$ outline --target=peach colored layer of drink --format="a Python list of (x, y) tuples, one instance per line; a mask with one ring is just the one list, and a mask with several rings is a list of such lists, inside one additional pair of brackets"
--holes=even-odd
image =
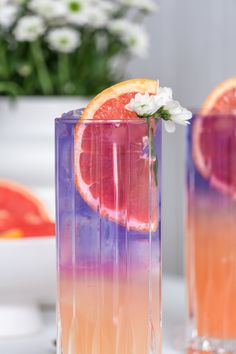
[(215, 200), (208, 195), (207, 197), (196, 195), (189, 202), (189, 211), (187, 249), (188, 260), (187, 258), (188, 285), (190, 300), (190, 316), (194, 316), (197, 330), (199, 336), (208, 336), (213, 338), (224, 339), (236, 338), (236, 203), (232, 199), (226, 198), (222, 198), (219, 205), (219, 200)]
[[(86, 276), (85, 280), (73, 279), (67, 273), (61, 276), (60, 285), (60, 309), (62, 338), (62, 352), (65, 354), (75, 353), (88, 354), (142, 354), (150, 352), (150, 348), (154, 349), (153, 353), (160, 353), (160, 306), (158, 300), (160, 298), (158, 281), (158, 274), (153, 275), (155, 279), (152, 283), (152, 290), (150, 294), (147, 272), (140, 271), (128, 281), (123, 281), (117, 277), (117, 281), (106, 279), (100, 279)], [(156, 343), (151, 343), (151, 338), (158, 338)]]

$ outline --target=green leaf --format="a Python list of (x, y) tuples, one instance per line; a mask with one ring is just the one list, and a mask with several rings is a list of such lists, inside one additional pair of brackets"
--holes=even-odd
[(12, 96), (17, 96), (21, 94), (22, 94), (21, 88), (16, 84), (11, 82), (1, 82), (0, 85), (0, 93), (6, 94)]

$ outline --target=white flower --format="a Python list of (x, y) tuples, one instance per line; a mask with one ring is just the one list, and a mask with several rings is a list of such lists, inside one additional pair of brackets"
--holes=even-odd
[(17, 5), (21, 5), (25, 3), (26, 3), (27, 0), (10, 0), (10, 2)]
[(182, 107), (178, 101), (171, 100), (165, 104), (164, 108), (170, 115), (169, 121), (165, 121), (165, 127), (168, 132), (174, 132), (175, 130), (175, 124), (179, 124), (185, 126), (190, 123), (189, 121), (192, 117), (192, 113), (186, 109)]
[(0, 26), (1, 26), (5, 29), (7, 29), (12, 26), (15, 21), (16, 20), (19, 9), (17, 5), (11, 4), (10, 3), (8, 4), (5, 0), (5, 4), (3, 1), (0, 4)]
[(115, 13), (117, 10), (118, 12), (119, 7), (118, 3), (112, 2), (109, 0), (99, 0), (97, 4), (97, 6), (104, 11), (109, 15)]
[(182, 107), (178, 101), (173, 100), (172, 95), (172, 90), (166, 87), (162, 88), (160, 87), (156, 95), (151, 95), (147, 93), (143, 94), (138, 93), (125, 107), (128, 110), (136, 113), (140, 117), (148, 117), (155, 116), (155, 118), (163, 118), (165, 127), (168, 132), (174, 132), (176, 127), (175, 124), (178, 124), (186, 126), (189, 122), (192, 117), (192, 113), (186, 109)]
[(43, 21), (41, 17), (31, 15), (33, 16), (25, 16), (20, 19), (17, 24), (14, 30), (14, 32), (15, 36), (18, 41), (26, 41), (30, 42), (34, 41), (42, 35), (45, 31), (45, 26)]
[(58, 0), (31, 0), (28, 5), (29, 9), (48, 20), (54, 19), (60, 17), (65, 16), (66, 11), (65, 10), (65, 5), (62, 1)]
[(165, 104), (173, 99), (173, 95), (172, 90), (171, 88), (163, 87), (164, 88), (160, 87), (159, 86), (157, 96), (156, 94), (155, 98), (159, 107), (164, 106)]
[(64, 0), (66, 7), (66, 17), (69, 23), (79, 26), (83, 26), (87, 25), (91, 27), (98, 28), (105, 27), (108, 21), (108, 3), (103, 0), (102, 3), (96, 2), (91, 1), (93, 0)]
[(135, 7), (143, 11), (150, 12), (155, 12), (159, 10), (159, 7), (156, 1), (154, 0), (120, 0), (120, 3), (125, 6), (131, 7)]
[(101, 8), (98, 6), (94, 5), (93, 7), (87, 7), (85, 10), (83, 14), (83, 19), (80, 21), (85, 25), (89, 25), (90, 27), (97, 28), (105, 27), (108, 22), (108, 17), (105, 11)]
[(142, 58), (146, 58), (148, 54), (149, 50), (149, 38), (146, 32), (143, 28), (138, 25), (133, 25), (132, 30), (126, 35), (126, 39), (129, 49), (131, 53), (138, 56)]
[(138, 56), (143, 57), (147, 57), (148, 52), (149, 48), (149, 39), (147, 34), (143, 27), (142, 27), (127, 20), (113, 20), (109, 25), (108, 27), (111, 32), (115, 35), (116, 35), (121, 38), (120, 39), (128, 48), (131, 53)]
[(85, 17), (85, 11), (89, 9), (91, 6), (91, 1), (89, 0), (64, 0), (65, 4), (66, 12), (66, 18), (68, 21), (68, 22), (72, 24), (81, 26), (84, 25)]
[(59, 52), (68, 53), (75, 51), (75, 50), (80, 44), (80, 36), (79, 32), (74, 29), (67, 27), (62, 27), (64, 28), (60, 28), (52, 29), (49, 33), (47, 38), (51, 48)]
[(132, 111), (137, 113), (137, 115), (141, 117), (146, 116), (151, 116), (155, 114), (159, 108), (159, 106), (158, 106), (154, 95), (150, 95), (147, 93), (143, 94), (137, 93), (134, 98), (132, 98), (130, 102), (125, 107), (127, 110)]
[(126, 28), (128, 28), (132, 27), (132, 23), (129, 21), (125, 19), (116, 19), (118, 20), (113, 20), (108, 24), (108, 28), (111, 32), (112, 33), (118, 36), (122, 37), (124, 33)]

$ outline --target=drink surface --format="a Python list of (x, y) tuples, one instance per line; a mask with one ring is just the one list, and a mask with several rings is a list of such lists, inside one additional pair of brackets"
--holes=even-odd
[(236, 201), (234, 195), (234, 170), (236, 165), (235, 144), (236, 117), (205, 117), (205, 131), (207, 135), (202, 137), (204, 153), (212, 156), (211, 163), (207, 164), (212, 173), (208, 176), (203, 176), (204, 172), (200, 168), (195, 154), (193, 161), (193, 151), (199, 141), (192, 136), (195, 119), (202, 119), (196, 116), (193, 123), (193, 128), (189, 130), (188, 145), (188, 209), (187, 232), (187, 274), (188, 280), (189, 314), (193, 329), (198, 336), (219, 339), (236, 339), (236, 333), (236, 216)]
[[(62, 354), (139, 354), (160, 353), (161, 332), (160, 324), (160, 199), (156, 199), (160, 189), (160, 169), (158, 169), (158, 187), (151, 173), (149, 177), (149, 192), (146, 196), (150, 209), (150, 225), (152, 225), (152, 214), (155, 206), (158, 217), (158, 224), (155, 229), (141, 230), (133, 226), (132, 206), (133, 186), (141, 182), (141, 176), (134, 177), (133, 171), (139, 163), (136, 153), (133, 153), (133, 141), (130, 141), (130, 132), (135, 129), (130, 122), (112, 123), (112, 131), (122, 131), (123, 139), (116, 143), (116, 157), (106, 160), (107, 173), (113, 171), (115, 188), (105, 184), (106, 170), (101, 173), (99, 166), (104, 165), (104, 160), (109, 154), (102, 150), (92, 149), (86, 167), (91, 175), (97, 172), (99, 180), (98, 203), (95, 207), (87, 205), (86, 196), (82, 197), (76, 186), (74, 166), (74, 142), (75, 126), (78, 120), (78, 115), (71, 113), (56, 122), (57, 168), (57, 205), (58, 263), (59, 285), (58, 293), (59, 331)], [(123, 213), (120, 222), (115, 222), (101, 212), (105, 193), (110, 188), (114, 194), (112, 201), (114, 213)], [(142, 184), (135, 188), (138, 208), (138, 215), (142, 215), (142, 208), (147, 205), (147, 201), (143, 199)], [(161, 131), (157, 130), (155, 142), (158, 162), (160, 163)], [(150, 163), (145, 143), (140, 157)], [(145, 142), (148, 134), (147, 125), (140, 127), (144, 133), (142, 141)], [(121, 163), (124, 159), (129, 162), (123, 170)], [(93, 145), (94, 138), (86, 143)], [(111, 140), (111, 147), (116, 142)]]

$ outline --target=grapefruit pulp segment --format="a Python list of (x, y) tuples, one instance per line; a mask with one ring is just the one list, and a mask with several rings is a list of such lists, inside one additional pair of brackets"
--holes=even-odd
[[(148, 136), (148, 127), (144, 119), (138, 118), (136, 114), (125, 109), (125, 105), (139, 92), (144, 93), (157, 94), (158, 83), (153, 80), (138, 79), (124, 82), (107, 89), (92, 100), (83, 113), (75, 129), (75, 180), (78, 191), (90, 207), (99, 211), (102, 216), (125, 226), (129, 229), (145, 231), (157, 229), (157, 200), (153, 200), (151, 213), (150, 209), (149, 200), (150, 193), (156, 196), (157, 185), (149, 186), (150, 165), (149, 158), (143, 158), (143, 139)], [(121, 122), (115, 125), (112, 121), (117, 119)], [(107, 121), (105, 125), (96, 120)], [(134, 120), (136, 122), (130, 125), (130, 120)], [(153, 216), (150, 222), (150, 212)], [(88, 123), (93, 119), (93, 124)]]
[(236, 133), (236, 76), (218, 85), (207, 98), (193, 124), (193, 158), (196, 166), (203, 177), (209, 179), (211, 185), (221, 192), (236, 198)]
[(35, 236), (50, 236), (55, 235), (55, 225), (49, 216), (43, 204), (26, 188), (14, 182), (5, 180), (0, 180), (0, 237), (4, 237), (6, 235), (14, 237)]

